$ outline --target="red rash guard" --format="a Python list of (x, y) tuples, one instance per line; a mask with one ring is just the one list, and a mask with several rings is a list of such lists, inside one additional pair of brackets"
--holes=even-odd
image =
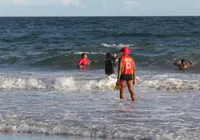
[(133, 69), (135, 69), (134, 60), (132, 59), (133, 58), (127, 55), (121, 57), (122, 65), (122, 74), (126, 74), (125, 75), (129, 74), (133, 74)]
[(80, 60), (78, 64), (79, 66), (83, 65), (81, 66), (88, 66), (90, 61), (89, 62), (88, 58), (84, 58)]

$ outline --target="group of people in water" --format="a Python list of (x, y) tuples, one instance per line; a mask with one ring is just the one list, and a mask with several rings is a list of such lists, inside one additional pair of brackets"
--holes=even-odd
[[(115, 73), (114, 71), (114, 67), (118, 62), (117, 76), (117, 80), (115, 89), (119, 89), (120, 93), (120, 99), (123, 100), (125, 99), (124, 92), (126, 84), (127, 85), (129, 92), (133, 101), (136, 101), (136, 96), (134, 92), (133, 87), (135, 85), (136, 81), (136, 69), (135, 62), (132, 56), (130, 56), (131, 52), (132, 51), (128, 48), (130, 47), (123, 47), (120, 51), (120, 52), (122, 55), (122, 56), (118, 58), (117, 54), (115, 52), (112, 56), (110, 52), (106, 53), (105, 58), (105, 75), (109, 76), (110, 75)], [(194, 65), (190, 60), (188, 64), (185, 59), (181, 59), (180, 61), (176, 62), (174, 62), (174, 65), (179, 67), (180, 70), (184, 70), (190, 68), (194, 66)], [(81, 68), (79, 69), (85, 68), (89, 66), (91, 62), (87, 57), (88, 56), (84, 53), (82, 54), (82, 58), (78, 63), (78, 68)]]
[[(117, 55), (115, 52), (112, 56), (110, 52), (106, 53), (105, 58), (105, 75), (109, 76), (110, 75), (115, 73), (114, 70), (114, 66), (118, 64), (118, 70), (116, 86), (120, 86), (119, 91), (120, 89), (120, 99), (124, 100), (125, 99), (124, 92), (126, 83), (127, 84), (129, 92), (130, 92), (132, 100), (135, 101), (136, 101), (136, 97), (134, 92), (133, 90), (133, 86), (135, 83), (136, 76), (135, 65), (134, 59), (129, 55), (131, 52), (129, 48), (127, 47), (123, 47), (120, 51), (120, 52), (122, 55), (119, 59)], [(88, 67), (91, 63), (91, 62), (88, 58), (86, 53), (82, 53), (81, 57), (82, 57), (80, 61), (78, 63), (78, 68), (82, 69)]]

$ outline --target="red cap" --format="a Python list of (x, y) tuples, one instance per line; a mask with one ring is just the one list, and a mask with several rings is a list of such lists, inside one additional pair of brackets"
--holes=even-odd
[(123, 47), (120, 51), (121, 54), (130, 54), (131, 52), (129, 48), (127, 47)]

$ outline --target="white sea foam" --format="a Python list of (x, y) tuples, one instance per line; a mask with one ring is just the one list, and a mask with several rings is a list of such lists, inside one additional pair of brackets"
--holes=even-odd
[(105, 47), (112, 48), (123, 48), (125, 46), (130, 47), (128, 46), (133, 46), (133, 44), (110, 44), (102, 43), (101, 45)]
[(105, 55), (105, 52), (100, 52), (102, 51), (98, 52), (92, 52), (80, 51), (75, 51), (72, 53), (76, 54), (80, 54), (84, 53), (89, 54), (101, 54)]
[(73, 77), (65, 78), (67, 77), (59, 77), (61, 78), (56, 78), (53, 84), (52, 85), (53, 88), (59, 90), (63, 90), (71, 88), (69, 89), (74, 90), (76, 89), (76, 87)]
[[(145, 126), (146, 122), (141, 120), (137, 123), (132, 123), (135, 125), (131, 126), (130, 124), (123, 125), (122, 123), (121, 125), (113, 123), (108, 122), (108, 124), (106, 124), (106, 120), (102, 121), (104, 120), (99, 121), (103, 124), (97, 123), (93, 123), (91, 122), (83, 124), (79, 121), (77, 119), (73, 118), (70, 125), (70, 123), (60, 124), (52, 123), (52, 120), (48, 122), (39, 122), (35, 121), (30, 122), (29, 120), (17, 121), (14, 123), (10, 121), (12, 120), (6, 119), (7, 123), (8, 124), (0, 124), (0, 131), (3, 132), (27, 133), (40, 134), (61, 135), (78, 136), (82, 136), (91, 138), (95, 138), (118, 139), (126, 139), (149, 140), (173, 140), (175, 139), (180, 140), (178, 139), (185, 140), (194, 139), (196, 140), (200, 138), (199, 134), (194, 132), (196, 132), (197, 131), (193, 131), (188, 134), (187, 133), (187, 129), (178, 131), (178, 129), (175, 133), (173, 130), (169, 130), (159, 123), (158, 122), (159, 126), (153, 125), (153, 127), (151, 126)], [(58, 122), (59, 123), (67, 121), (68, 119), (64, 120), (57, 120)], [(128, 116), (132, 113), (127, 113)], [(75, 122), (73, 123), (74, 120), (76, 120), (76, 124)]]
[[(79, 91), (86, 90), (84, 91), (112, 90), (115, 85), (116, 79), (116, 75), (114, 75), (107, 77), (100, 77), (103, 75), (96, 76), (95, 78), (95, 75), (91, 73), (91, 75), (86, 74), (82, 76), (78, 75), (66, 76), (57, 76), (47, 77), (35, 75), (36, 76), (28, 75), (19, 77), (13, 76), (1, 76), (0, 79), (0, 88), (3, 89), (31, 89), (40, 90), (44, 89), (51, 90), (58, 90), (75, 91)], [(136, 82), (135, 88), (136, 88), (140, 90), (157, 90), (174, 92), (189, 91), (198, 91), (196, 92), (200, 91), (200, 80), (195, 76), (188, 76), (183, 77), (178, 76), (178, 77), (166, 75), (138, 75)]]
[(146, 90), (157, 90), (174, 92), (191, 91), (193, 92), (200, 91), (200, 75), (194, 74), (170, 73), (163, 74), (155, 73), (151, 72), (153, 73), (150, 73), (145, 75), (141, 75), (137, 80), (138, 84), (137, 83), (138, 88), (140, 88)]
[(24, 78), (20, 77), (0, 77), (0, 88), (5, 89), (44, 89), (46, 87), (44, 81), (43, 81), (40, 79), (33, 77)]
[[(177, 92), (173, 94), (163, 91), (166, 89), (157, 89), (155, 86), (161, 85), (170, 86), (161, 82), (170, 82), (174, 85), (173, 81), (180, 83), (190, 78), (191, 81), (198, 82), (198, 76), (177, 74), (160, 74), (156, 73), (146, 74), (138, 72), (137, 83), (136, 88), (148, 90), (151, 89), (161, 91), (157, 92), (136, 92), (137, 98), (141, 101), (135, 102), (131, 101), (129, 93), (125, 92), (126, 101), (121, 102), (119, 98), (119, 92), (111, 91), (116, 81), (116, 75), (112, 75), (108, 77), (103, 76), (102, 71), (81, 72), (77, 72), (49, 73), (40, 74), (36, 73), (30, 75), (23, 72), (18, 78), (15, 74), (1, 77), (0, 82), (8, 80), (6, 89), (9, 87), (17, 90), (13, 92), (13, 90), (6, 90), (1, 96), (0, 101), (0, 132), (25, 133), (59, 135), (71, 135), (95, 138), (120, 139), (153, 140), (167, 139), (171, 140), (178, 139), (186, 140), (191, 139), (199, 139), (199, 105), (199, 93), (188, 94), (188, 92)], [(35, 89), (29, 91), (19, 89)]]
[(140, 80), (140, 84), (137, 86), (142, 87), (148, 89), (155, 89), (163, 91), (174, 91), (178, 92), (185, 91), (200, 91), (200, 80), (183, 80), (179, 79), (169, 78), (170, 79), (162, 80)]
[(54, 78), (46, 77), (38, 77), (34, 76), (26, 77), (7, 77), (3, 76), (5, 77), (0, 77), (0, 88), (3, 89), (31, 89), (40, 90), (44, 89), (55, 90), (65, 90), (69, 91), (84, 90), (90, 91), (95, 90), (110, 90), (114, 87), (116, 79), (117, 78), (110, 77), (98, 79), (87, 79), (83, 77), (81, 80), (80, 77), (64, 77), (66, 76), (60, 77), (52, 77)]

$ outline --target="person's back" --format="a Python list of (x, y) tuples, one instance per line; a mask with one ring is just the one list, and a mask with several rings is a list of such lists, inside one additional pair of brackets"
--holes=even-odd
[(136, 97), (134, 92), (133, 89), (133, 84), (135, 84), (136, 76), (135, 68), (135, 64), (134, 59), (130, 56), (129, 55), (131, 52), (129, 48), (127, 47), (125, 47), (120, 50), (122, 51), (120, 51), (123, 56), (119, 59), (118, 70), (117, 83), (121, 82), (120, 95), (120, 99), (124, 100), (125, 98), (124, 94), (125, 84), (127, 84), (129, 92), (130, 92), (132, 100), (135, 101), (136, 101)]
[(120, 60), (122, 64), (122, 75), (126, 75), (130, 76), (128, 75), (133, 76), (133, 68), (135, 67), (133, 63), (134, 63), (134, 61), (131, 56), (127, 55), (125, 55), (121, 57)]

